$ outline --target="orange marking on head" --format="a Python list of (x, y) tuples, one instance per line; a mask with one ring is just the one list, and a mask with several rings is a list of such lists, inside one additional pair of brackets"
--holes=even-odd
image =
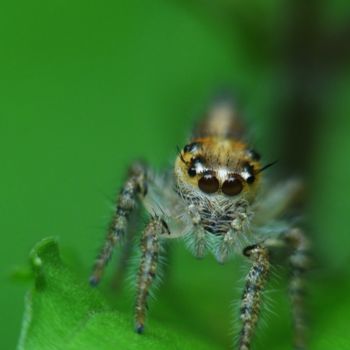
[(218, 193), (222, 193), (222, 186), (225, 181), (235, 177), (239, 178), (243, 185), (242, 192), (248, 194), (255, 193), (260, 176), (259, 173), (261, 166), (260, 162), (252, 158), (252, 155), (247, 144), (240, 140), (213, 136), (193, 139), (190, 144), (186, 146), (177, 159), (175, 165), (175, 171), (180, 180), (194, 187), (198, 188), (198, 181), (206, 174), (211, 173), (219, 180), (219, 188)]

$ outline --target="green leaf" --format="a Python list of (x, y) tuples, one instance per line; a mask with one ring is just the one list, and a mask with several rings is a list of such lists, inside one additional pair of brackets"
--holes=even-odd
[(84, 282), (78, 280), (62, 261), (60, 257), (57, 241), (52, 238), (45, 238), (33, 250), (30, 255), (31, 266), (35, 277), (33, 287), (27, 295), (21, 334), (17, 350), (63, 349), (67, 350), (80, 349), (86, 350), (91, 349), (162, 349), (215, 349), (214, 345), (205, 343), (201, 340), (176, 329), (169, 328), (152, 320), (152, 325), (145, 334), (140, 336), (133, 331), (133, 325), (131, 316), (111, 309), (98, 291), (91, 288)]

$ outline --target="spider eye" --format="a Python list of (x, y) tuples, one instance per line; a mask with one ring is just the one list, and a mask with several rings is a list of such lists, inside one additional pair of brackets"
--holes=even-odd
[(196, 176), (197, 172), (196, 173), (196, 168), (192, 166), (188, 169), (188, 174), (191, 178), (192, 177)]
[(200, 179), (199, 178), (198, 185), (201, 190), (202, 191), (206, 193), (212, 193), (216, 192), (219, 188), (219, 182), (217, 178), (213, 175), (209, 173), (208, 174), (204, 174)]
[(254, 168), (252, 165), (247, 162), (243, 167), (243, 177), (246, 181), (248, 184), (252, 184), (255, 181)]
[(203, 158), (204, 157), (198, 156), (191, 159), (191, 163), (189, 168), (187, 172), (190, 177), (193, 177), (197, 175), (197, 168), (198, 164), (199, 166), (205, 162)]
[(256, 151), (254, 149), (250, 149), (249, 148), (248, 153), (253, 160), (258, 161), (261, 159), (261, 155)]
[(239, 178), (235, 177), (231, 177), (225, 181), (224, 182), (222, 186), (222, 192), (227, 195), (232, 196), (238, 195), (242, 190), (243, 189), (243, 185), (241, 180)]
[(199, 143), (197, 142), (192, 142), (192, 143), (185, 145), (183, 150), (185, 153), (189, 152), (193, 152), (195, 149), (199, 147)]

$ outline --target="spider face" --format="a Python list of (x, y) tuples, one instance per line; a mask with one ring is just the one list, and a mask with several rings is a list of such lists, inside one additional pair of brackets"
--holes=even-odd
[(220, 196), (222, 198), (234, 200), (242, 197), (251, 201), (254, 197), (260, 181), (259, 171), (261, 168), (259, 161), (259, 155), (254, 151), (248, 148), (246, 144), (240, 141), (225, 138), (215, 137), (207, 137), (205, 138), (199, 138), (184, 146), (176, 160), (175, 165), (175, 175), (179, 185), (208, 196), (208, 198)]

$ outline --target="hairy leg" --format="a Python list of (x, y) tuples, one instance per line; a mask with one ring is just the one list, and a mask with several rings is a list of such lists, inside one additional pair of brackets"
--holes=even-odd
[(96, 286), (100, 280), (105, 267), (110, 259), (115, 245), (119, 243), (126, 233), (128, 228), (128, 220), (130, 215), (135, 209), (139, 195), (144, 196), (147, 190), (146, 183), (146, 176), (145, 169), (140, 163), (135, 163), (130, 169), (128, 178), (124, 184), (117, 200), (116, 210), (111, 222), (105, 241), (95, 262), (92, 274), (89, 280), (92, 286)]
[(116, 269), (111, 284), (111, 288), (117, 292), (121, 290), (126, 271), (134, 250), (135, 242), (135, 238), (136, 234), (140, 228), (140, 224), (138, 219), (141, 217), (141, 210), (140, 206), (136, 206), (138, 207), (130, 214), (129, 219), (129, 223), (128, 227), (123, 244), (121, 248), (119, 256), (116, 263)]
[(304, 190), (303, 183), (300, 179), (292, 178), (287, 181), (282, 183), (278, 183), (270, 188), (270, 189), (266, 194), (263, 201), (259, 201), (257, 209), (253, 218), (253, 222), (254, 226), (263, 226), (278, 218), (285, 213), (287, 209), (292, 208), (300, 203), (303, 198), (303, 192)]
[(188, 211), (191, 218), (193, 227), (193, 231), (189, 233), (188, 238), (186, 238), (187, 244), (191, 250), (195, 257), (200, 258), (204, 257), (208, 249), (208, 233), (206, 232), (201, 224), (201, 218), (197, 208), (194, 204), (188, 205)]
[(268, 277), (270, 267), (268, 249), (261, 245), (254, 245), (256, 246), (251, 246), (244, 249), (244, 255), (248, 257), (252, 261), (252, 265), (246, 279), (245, 286), (242, 297), (240, 312), (240, 318), (242, 322), (242, 326), (239, 341), (239, 350), (250, 350), (252, 340), (259, 316), (262, 299), (262, 293)]
[(298, 350), (304, 350), (306, 347), (306, 338), (305, 340), (306, 327), (304, 306), (305, 284), (305, 273), (308, 269), (310, 264), (309, 257), (309, 253), (310, 245), (308, 241), (301, 230), (297, 229), (291, 229), (284, 237), (285, 242), (291, 249), (291, 253), (289, 257), (289, 261), (291, 272), (289, 286), (289, 295), (291, 303), (294, 328), (294, 348)]
[(137, 290), (135, 312), (135, 330), (138, 334), (143, 332), (147, 307), (147, 301), (150, 289), (156, 277), (159, 263), (160, 245), (159, 236), (162, 234), (169, 233), (167, 226), (159, 217), (154, 217), (149, 223), (144, 230), (141, 241), (141, 246), (142, 254), (137, 279)]
[(231, 223), (231, 229), (223, 235), (219, 245), (217, 247), (215, 255), (218, 262), (223, 263), (228, 260), (233, 251), (241, 242), (247, 234), (249, 227), (250, 220), (251, 214), (249, 211), (249, 207), (245, 201), (243, 201), (238, 205), (236, 206), (235, 211)]
[(289, 286), (289, 296), (292, 310), (294, 333), (294, 348), (297, 350), (304, 350), (306, 347), (306, 326), (304, 305), (305, 285), (305, 274), (309, 268), (310, 263), (309, 256), (310, 243), (301, 230), (297, 228), (294, 228), (282, 234), (279, 237), (268, 239), (263, 243), (269, 250), (282, 249), (286, 250), (286, 257), (288, 261), (290, 269)]
[(226, 233), (223, 236), (216, 250), (216, 258), (218, 262), (222, 264), (222, 263), (226, 262), (232, 251), (235, 245), (237, 237), (237, 232), (231, 229)]

